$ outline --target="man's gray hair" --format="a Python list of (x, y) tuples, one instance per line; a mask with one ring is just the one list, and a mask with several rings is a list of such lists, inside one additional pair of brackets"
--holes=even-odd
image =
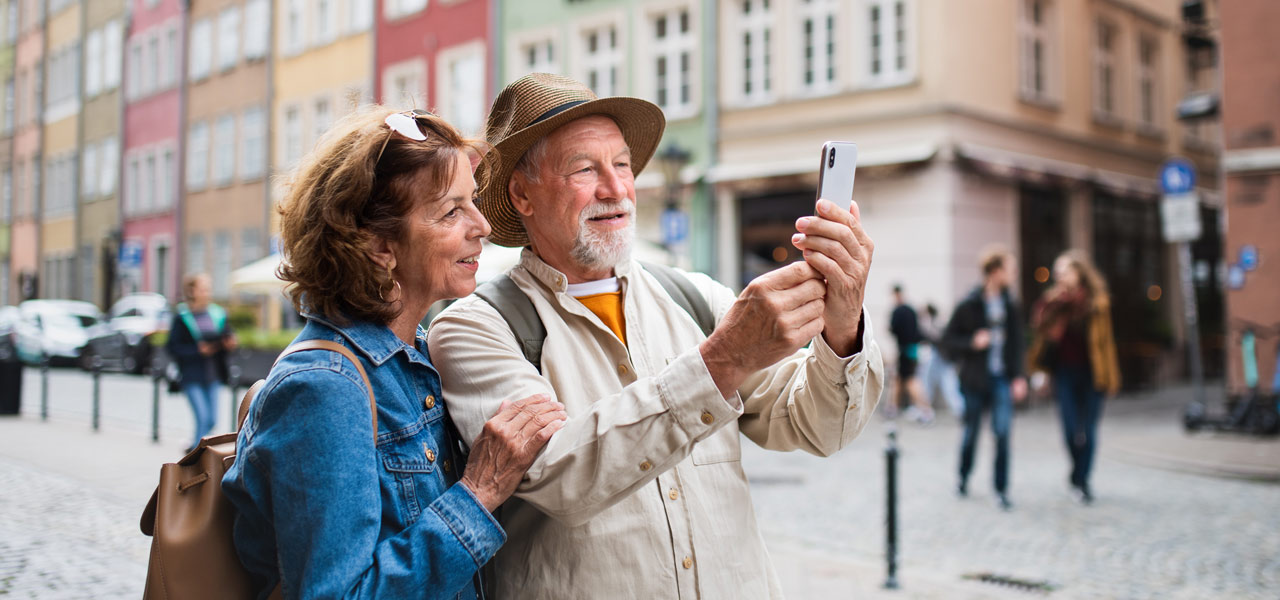
[(547, 156), (548, 146), (547, 137), (543, 136), (531, 145), (515, 166), (513, 172), (518, 172), (525, 178), (534, 183), (539, 183), (539, 174), (542, 164)]

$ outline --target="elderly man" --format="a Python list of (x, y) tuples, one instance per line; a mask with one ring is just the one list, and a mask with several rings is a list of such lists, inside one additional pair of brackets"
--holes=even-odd
[(510, 84), (496, 99), (487, 126), (493, 169), (484, 172), (480, 209), (491, 222), (493, 243), (526, 249), (508, 276), (546, 331), (540, 357), (529, 354), (512, 321), (513, 308), (474, 295), (454, 304), (436, 320), (428, 335), (450, 411), (465, 440), (475, 438), (503, 401), (545, 392), (565, 404), (569, 419), (536, 460), (514, 496), (496, 515), (510, 537), (486, 570), (489, 587), (500, 598), (764, 598), (782, 595), (760, 534), (741, 464), (740, 432), (764, 448), (829, 455), (851, 442), (872, 415), (883, 384), (883, 366), (861, 307), (873, 247), (856, 215), (821, 201), (817, 216), (801, 219), (792, 240), (806, 259), (758, 277), (739, 296), (706, 276), (672, 270), (716, 320), (708, 337), (666, 284), (629, 255), (635, 233), (635, 177), (654, 154), (666, 123), (659, 108), (635, 98), (598, 98), (581, 83), (559, 76), (535, 73)]

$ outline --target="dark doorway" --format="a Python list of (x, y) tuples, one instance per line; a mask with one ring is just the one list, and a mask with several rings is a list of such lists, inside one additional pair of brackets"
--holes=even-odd
[(1052, 266), (1054, 261), (1068, 246), (1068, 220), (1066, 190), (1060, 189), (1024, 186), (1020, 190), (1020, 239), (1022, 263), (1020, 267), (1020, 284), (1023, 303), (1028, 315), (1030, 309), (1051, 283)]
[(801, 254), (791, 243), (791, 237), (795, 232), (795, 222), (798, 218), (814, 214), (814, 190), (803, 190), (768, 194), (742, 198), (739, 214), (742, 250), (741, 279), (738, 284), (743, 287), (757, 276), (801, 258)]
[(1165, 277), (1165, 245), (1161, 236), (1159, 211), (1156, 201), (1117, 197), (1100, 190), (1094, 193), (1092, 208), (1094, 258), (1111, 292), (1112, 317), (1121, 373), (1125, 389), (1139, 389), (1155, 384), (1161, 362), (1172, 344), (1173, 332), (1166, 300), (1178, 292)]

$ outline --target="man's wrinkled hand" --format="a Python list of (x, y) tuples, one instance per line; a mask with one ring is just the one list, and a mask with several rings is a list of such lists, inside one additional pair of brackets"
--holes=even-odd
[(824, 318), (826, 327), (822, 332), (829, 346), (840, 356), (849, 356), (860, 348), (858, 333), (861, 320), (867, 280), (874, 250), (874, 243), (861, 225), (859, 207), (855, 201), (848, 211), (841, 210), (835, 203), (821, 199), (817, 204), (817, 216), (800, 218), (796, 224), (798, 233), (792, 236), (792, 244), (803, 252), (805, 261), (825, 278), (827, 286)]

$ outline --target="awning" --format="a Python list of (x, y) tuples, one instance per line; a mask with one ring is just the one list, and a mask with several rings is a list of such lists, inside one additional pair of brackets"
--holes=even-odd
[(997, 177), (1042, 184), (1056, 184), (1068, 181), (1094, 183), (1122, 195), (1154, 196), (1161, 193), (1153, 173), (1152, 177), (1140, 177), (1085, 165), (959, 141), (956, 145), (957, 159), (970, 162), (978, 171)]
[[(820, 160), (816, 147), (813, 156), (790, 158), (752, 163), (730, 163), (717, 165), (711, 168), (708, 174), (709, 181), (722, 182), (750, 179), (775, 177), (813, 173), (818, 171)], [(932, 141), (886, 147), (866, 145), (859, 146), (857, 164), (858, 168), (925, 162), (932, 159), (937, 153), (937, 144)]]
[(280, 254), (276, 253), (232, 271), (230, 275), (230, 282), (232, 289), (238, 292), (264, 294), (282, 294), (287, 283), (276, 276), (276, 272), (280, 265), (282, 259)]

